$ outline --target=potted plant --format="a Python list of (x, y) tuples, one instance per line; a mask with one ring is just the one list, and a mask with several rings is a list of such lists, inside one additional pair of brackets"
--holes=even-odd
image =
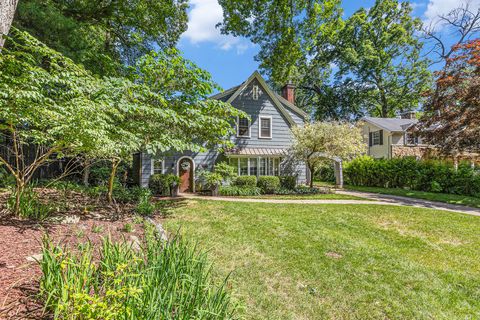
[(203, 180), (204, 178), (205, 185), (211, 192), (212, 196), (216, 196), (218, 195), (219, 187), (223, 181), (223, 178), (221, 174), (213, 172), (207, 171), (205, 171), (201, 173)]

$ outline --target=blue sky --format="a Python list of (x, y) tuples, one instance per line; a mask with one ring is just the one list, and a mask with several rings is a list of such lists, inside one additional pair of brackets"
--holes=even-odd
[[(217, 0), (190, 0), (191, 7), (189, 14), (189, 28), (182, 36), (179, 46), (185, 57), (193, 61), (200, 67), (210, 72), (215, 80), (224, 90), (243, 82), (252, 72), (258, 68), (258, 63), (253, 59), (259, 48), (251, 44), (247, 39), (221, 35), (215, 25), (222, 20), (222, 9), (218, 4)], [(411, 0), (414, 10), (413, 14), (426, 22), (432, 22), (440, 14), (446, 14), (452, 9), (460, 6), (464, 0)], [(344, 0), (343, 5), (346, 17), (350, 15), (361, 7), (371, 7), (375, 0)], [(473, 6), (480, 7), (480, 0), (470, 0)]]

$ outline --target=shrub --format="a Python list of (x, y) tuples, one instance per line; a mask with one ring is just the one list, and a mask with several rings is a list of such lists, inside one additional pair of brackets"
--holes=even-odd
[(257, 183), (258, 187), (261, 189), (264, 194), (272, 194), (276, 192), (279, 189), (280, 185), (280, 181), (279, 177), (275, 176), (260, 176)]
[(149, 188), (154, 195), (165, 195), (172, 194), (173, 189), (180, 183), (180, 179), (177, 175), (173, 174), (155, 174), (150, 177), (149, 184)]
[(329, 194), (333, 193), (333, 190), (331, 188), (325, 187), (316, 187), (310, 188), (309, 186), (301, 185), (302, 186), (297, 186), (295, 189), (296, 194), (310, 195), (311, 194)]
[(150, 177), (148, 185), (149, 188), (154, 195), (163, 195), (167, 193), (169, 188), (165, 174), (154, 174), (150, 176)]
[(421, 191), (439, 192), (474, 196), (480, 194), (480, 180), (479, 173), (467, 164), (461, 164), (456, 171), (452, 164), (436, 160), (422, 160), (418, 161), (412, 158), (406, 158), (384, 159), (375, 160), (369, 157), (362, 157), (345, 164), (344, 174), (346, 183), (352, 185), (377, 187), (403, 188)]
[(16, 181), (15, 182), (15, 177), (11, 174), (4, 168), (1, 165), (0, 167), (0, 188), (11, 187), (15, 185)]
[(108, 180), (109, 180), (111, 172), (111, 167), (105, 164), (96, 164), (91, 167), (89, 175), (89, 183), (94, 186), (103, 186), (107, 185)]
[(252, 187), (256, 187), (257, 185), (257, 180), (256, 176), (239, 176), (234, 180), (233, 185), (236, 186), (243, 187), (241, 186)]
[(317, 187), (311, 188), (308, 186), (302, 185), (298, 185), (300, 186), (297, 186), (293, 189), (289, 189), (281, 188), (276, 191), (275, 194), (280, 195), (305, 195), (324, 194), (328, 194), (333, 193), (331, 189), (327, 187)]
[[(21, 194), (20, 197), (19, 216), (23, 218), (37, 220), (41, 221), (47, 218), (54, 212), (55, 208), (50, 205), (42, 203), (38, 198), (38, 194), (34, 190), (32, 187), (26, 187)], [(12, 211), (14, 210), (16, 198), (16, 191), (12, 187), (12, 191), (9, 198), (7, 200), (7, 208)]]
[(256, 187), (242, 186), (243, 187), (235, 186), (221, 186), (219, 189), (219, 194), (223, 196), (256, 196), (261, 195), (261, 191), (260, 188)]
[(295, 176), (281, 176), (279, 177), (280, 181), (280, 187), (284, 189), (287, 189), (292, 190), (296, 187), (297, 177)]
[(139, 214), (143, 216), (149, 216), (153, 214), (155, 210), (155, 206), (151, 201), (151, 194), (149, 189), (143, 189), (149, 191), (143, 193), (138, 201), (135, 211)]
[(219, 173), (207, 171), (203, 171), (202, 170), (201, 175), (204, 181), (205, 186), (210, 189), (218, 187), (222, 182), (223, 181), (223, 177)]
[(151, 226), (147, 232), (146, 244), (139, 249), (124, 242), (114, 244), (108, 237), (104, 240), (103, 245), (99, 250), (99, 263), (95, 263), (93, 245), (88, 242), (80, 246), (78, 250), (72, 250), (55, 246), (46, 238), (43, 243), (42, 258), (39, 263), (41, 268), (40, 295), (44, 302), (46, 311), (57, 319), (124, 319), (128, 314), (128, 319), (235, 319), (236, 310), (224, 285), (215, 285), (212, 280), (210, 265), (204, 252), (178, 238), (165, 242), (154, 236)]
[(317, 170), (314, 178), (324, 182), (332, 182), (334, 183), (336, 181), (335, 174), (334, 166), (330, 163), (322, 163)]
[(237, 178), (237, 168), (230, 165), (225, 162), (220, 162), (214, 166), (214, 172), (220, 174), (224, 181), (227, 182), (232, 181), (236, 176)]

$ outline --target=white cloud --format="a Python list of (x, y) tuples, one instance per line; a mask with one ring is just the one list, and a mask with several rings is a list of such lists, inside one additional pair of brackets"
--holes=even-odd
[(208, 42), (215, 43), (217, 47), (223, 50), (228, 50), (235, 49), (239, 55), (249, 48), (250, 44), (245, 40), (237, 37), (222, 35), (216, 25), (223, 20), (223, 12), (221, 7), (216, 0), (191, 0), (191, 8), (189, 15), (188, 29), (183, 35), (183, 37), (193, 44), (198, 44)]
[[(426, 24), (435, 24), (438, 20), (438, 15), (445, 15), (449, 13), (452, 9), (458, 8), (465, 4), (465, 0), (429, 0), (426, 10), (424, 14), (425, 19), (424, 20)], [(480, 0), (469, 0), (470, 8), (474, 10), (480, 7)], [(439, 28), (443, 27), (440, 24), (438, 27)]]

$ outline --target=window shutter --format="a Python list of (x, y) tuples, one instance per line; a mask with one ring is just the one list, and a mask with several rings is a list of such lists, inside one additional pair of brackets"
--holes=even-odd
[(369, 132), (369, 145), (370, 147), (373, 146), (373, 133), (371, 132)]
[(383, 130), (381, 130), (379, 131), (380, 137), (380, 143), (378, 144), (383, 145)]

